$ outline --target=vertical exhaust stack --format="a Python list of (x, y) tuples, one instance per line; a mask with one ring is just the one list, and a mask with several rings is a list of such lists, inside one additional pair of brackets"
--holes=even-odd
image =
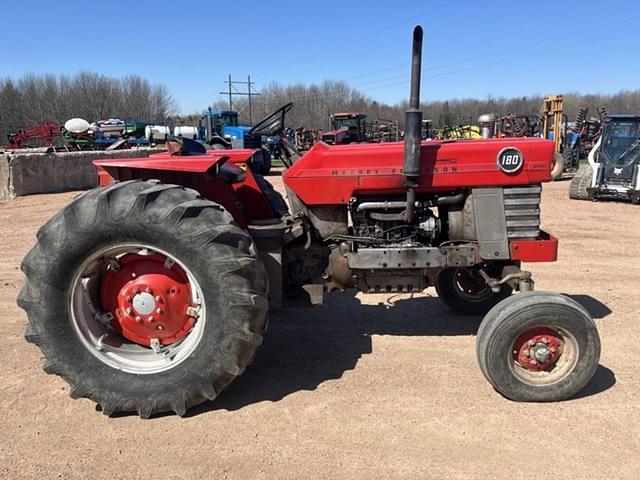
[(422, 114), (420, 107), (420, 89), (423, 31), (422, 26), (416, 26), (413, 33), (411, 84), (409, 107), (405, 114), (405, 128), (403, 173), (406, 179), (407, 195), (407, 205), (405, 215), (406, 223), (412, 223), (415, 218), (415, 189), (418, 185), (417, 180), (420, 173), (421, 153), (421, 136)]

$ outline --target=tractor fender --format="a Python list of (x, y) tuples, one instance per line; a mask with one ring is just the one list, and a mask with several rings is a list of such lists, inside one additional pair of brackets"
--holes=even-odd
[(115, 180), (122, 181), (137, 179), (145, 180), (158, 179), (163, 183), (180, 185), (196, 190), (205, 198), (223, 206), (240, 226), (247, 228), (248, 222), (273, 218), (274, 214), (269, 202), (248, 165), (256, 150), (243, 149), (241, 150), (212, 150), (203, 155), (181, 156), (173, 156), (167, 153), (154, 154), (147, 158), (139, 159), (98, 160), (93, 162), (98, 171), (99, 185), (107, 185)]

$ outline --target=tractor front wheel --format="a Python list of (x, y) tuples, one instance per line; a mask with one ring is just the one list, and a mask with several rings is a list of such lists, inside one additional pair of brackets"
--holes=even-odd
[(476, 268), (460, 268), (447, 268), (441, 271), (437, 277), (435, 287), (439, 297), (451, 310), (464, 315), (473, 315), (480, 316), (485, 314), (497, 303), (511, 295), (512, 289), (507, 283), (501, 285), (499, 293), (493, 292), (482, 277)]
[(515, 401), (549, 402), (569, 399), (583, 389), (593, 376), (598, 365), (600, 353), (600, 341), (594, 321), (583, 307), (564, 295), (536, 292), (524, 292), (499, 302), (484, 318), (477, 333), (477, 356), (480, 367), (487, 380), (504, 396)]
[(44, 371), (59, 375), (70, 383), (70, 396), (88, 398), (98, 403), (105, 414), (136, 412), (144, 418), (168, 410), (183, 416), (189, 407), (214, 398), (250, 363), (262, 339), (267, 313), (267, 279), (250, 236), (235, 224), (232, 217), (219, 205), (203, 199), (195, 191), (154, 181), (129, 181), (95, 189), (73, 201), (39, 230), (37, 243), (21, 263), (27, 281), (17, 301), (30, 317), (26, 339), (40, 347), (45, 357)]
[(559, 180), (562, 176), (564, 172), (565, 168), (565, 160), (561, 153), (556, 152), (554, 154), (552, 166), (551, 171), (551, 177), (553, 181)]

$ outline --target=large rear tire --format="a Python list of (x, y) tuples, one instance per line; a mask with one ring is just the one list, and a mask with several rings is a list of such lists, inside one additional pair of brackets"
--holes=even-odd
[[(232, 217), (219, 205), (200, 198), (197, 192), (179, 186), (134, 180), (92, 190), (72, 202), (39, 230), (36, 244), (21, 263), (27, 281), (17, 301), (30, 318), (25, 339), (41, 348), (45, 358), (45, 372), (59, 375), (70, 384), (70, 396), (88, 398), (98, 403), (107, 416), (119, 412), (135, 412), (146, 418), (156, 413), (170, 411), (183, 416), (192, 405), (213, 399), (239, 375), (252, 360), (261, 342), (267, 315), (267, 279), (250, 236), (235, 224)], [(133, 308), (123, 308), (122, 302), (129, 302)]]
[(483, 373), (489, 382), (504, 396), (515, 401), (549, 402), (568, 399), (576, 395), (591, 379), (598, 365), (600, 353), (600, 342), (595, 323), (585, 309), (576, 302), (563, 295), (537, 292), (523, 292), (499, 303), (485, 316), (479, 328), (476, 341), (478, 362)]
[(587, 189), (591, 186), (593, 175), (593, 170), (590, 165), (587, 164), (580, 166), (572, 180), (570, 185), (569, 194), (570, 199), (581, 200), (590, 200), (592, 197)]

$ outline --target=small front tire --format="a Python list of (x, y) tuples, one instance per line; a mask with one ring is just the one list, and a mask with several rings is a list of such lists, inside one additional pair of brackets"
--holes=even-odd
[(594, 321), (583, 307), (573, 300), (563, 295), (537, 292), (524, 292), (500, 302), (483, 319), (477, 334), (477, 356), (480, 367), (487, 380), (504, 396), (514, 401), (545, 402), (566, 400), (574, 396), (587, 385), (597, 368), (600, 355), (600, 340)]

